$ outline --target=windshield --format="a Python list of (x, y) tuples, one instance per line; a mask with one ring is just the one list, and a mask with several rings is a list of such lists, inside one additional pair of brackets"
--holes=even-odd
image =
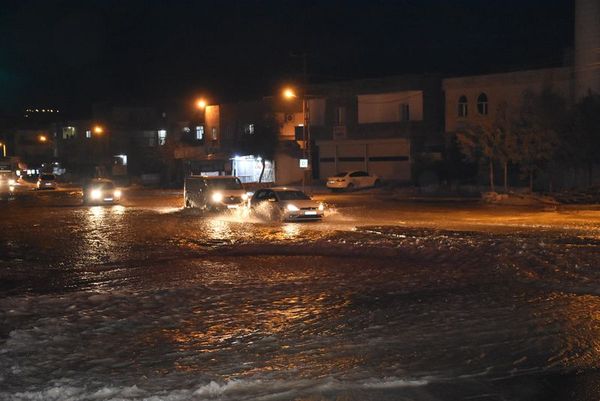
[(221, 179), (215, 179), (207, 180), (207, 186), (212, 189), (230, 190), (234, 190), (243, 189), (241, 182), (238, 178), (225, 178)]
[(347, 172), (343, 172), (336, 174), (335, 177), (343, 177), (347, 175)]
[(53, 180), (55, 179), (54, 175), (48, 174), (43, 174), (39, 177), (43, 180)]
[(310, 200), (310, 197), (305, 194), (301, 191), (278, 191), (277, 194), (280, 199), (280, 200), (284, 201), (289, 200)]
[(106, 190), (110, 190), (114, 189), (114, 184), (112, 183), (103, 183), (102, 185), (101, 183), (100, 189)]

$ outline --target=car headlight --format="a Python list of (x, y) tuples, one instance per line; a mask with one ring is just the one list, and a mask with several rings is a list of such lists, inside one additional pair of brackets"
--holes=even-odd
[(11, 186), (17, 185), (16, 184), (16, 180), (12, 179), (9, 179), (8, 181), (8, 185)]
[(215, 192), (217, 193), (213, 193), (211, 198), (213, 202), (217, 202), (217, 203), (222, 201), (223, 199), (223, 194), (219, 192)]
[(301, 210), (296, 206), (292, 204), (288, 204), (287, 206), (287, 210), (293, 212)]
[(120, 198), (122, 194), (121, 190), (116, 189), (113, 194), (115, 198)]
[(100, 199), (102, 196), (102, 191), (99, 189), (93, 189), (90, 194), (90, 197), (93, 199)]
[(247, 201), (249, 197), (248, 194), (244, 193), (246, 194), (242, 194), (241, 199), (245, 201)]
[(322, 203), (320, 203), (318, 207), (319, 212), (320, 211), (323, 211), (324, 209), (324, 204)]

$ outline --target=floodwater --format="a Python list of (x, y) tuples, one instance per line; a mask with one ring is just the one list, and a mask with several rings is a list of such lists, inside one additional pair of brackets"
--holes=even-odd
[(599, 237), (600, 213), (593, 208), (560, 210), (498, 209), (462, 204), (417, 205), (378, 201), (367, 195), (322, 197), (331, 206), (325, 221), (313, 223), (274, 223), (242, 214), (208, 215), (180, 208), (178, 193), (151, 192), (133, 195), (121, 205), (81, 207), (74, 194), (38, 194), (1, 203), (3, 221), (0, 233), (0, 400), (498, 400), (597, 399), (600, 383), (596, 371), (600, 357)]

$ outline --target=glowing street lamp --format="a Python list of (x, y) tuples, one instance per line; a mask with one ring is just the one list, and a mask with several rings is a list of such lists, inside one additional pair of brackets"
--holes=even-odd
[[(307, 161), (305, 168), (304, 166), (305, 172), (303, 175), (302, 186), (304, 190), (306, 175), (306, 171), (311, 171), (312, 169), (312, 165), (310, 143), (311, 140), (310, 135), (310, 113), (308, 100), (310, 96), (303, 92), (300, 96), (296, 94), (295, 90), (289, 87), (283, 90), (282, 94), (285, 99), (291, 101), (299, 97), (302, 99), (302, 111), (304, 123), (303, 126), (303, 159)], [(312, 173), (312, 171), (308, 175), (309, 182)]]
[(295, 92), (292, 88), (286, 88), (283, 90), (283, 94), (284, 98), (288, 99), (292, 99), (297, 97), (296, 93)]
[(195, 104), (197, 109), (198, 108), (199, 110), (203, 110), (206, 108), (207, 104), (206, 100), (201, 98), (199, 100), (198, 98)]
[(46, 135), (41, 134), (41, 135), (38, 136), (38, 138), (39, 142), (43, 143), (47, 142), (48, 139)]
[(104, 133), (104, 129), (103, 127), (99, 125), (95, 125), (93, 128), (93, 132), (96, 134), (100, 135)]

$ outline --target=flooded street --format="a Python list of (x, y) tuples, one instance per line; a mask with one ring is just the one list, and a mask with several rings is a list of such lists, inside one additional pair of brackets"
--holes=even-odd
[(0, 234), (0, 400), (281, 400), (594, 400), (600, 390), (600, 377), (596, 372), (600, 355), (600, 208), (544, 210), (499, 208), (475, 203), (407, 203), (384, 200), (371, 193), (316, 195), (330, 207), (323, 223), (273, 223), (242, 214), (207, 214), (185, 209), (178, 191), (130, 191), (122, 205), (83, 207), (76, 192), (61, 191), (23, 195), (1, 200), (2, 224)]

